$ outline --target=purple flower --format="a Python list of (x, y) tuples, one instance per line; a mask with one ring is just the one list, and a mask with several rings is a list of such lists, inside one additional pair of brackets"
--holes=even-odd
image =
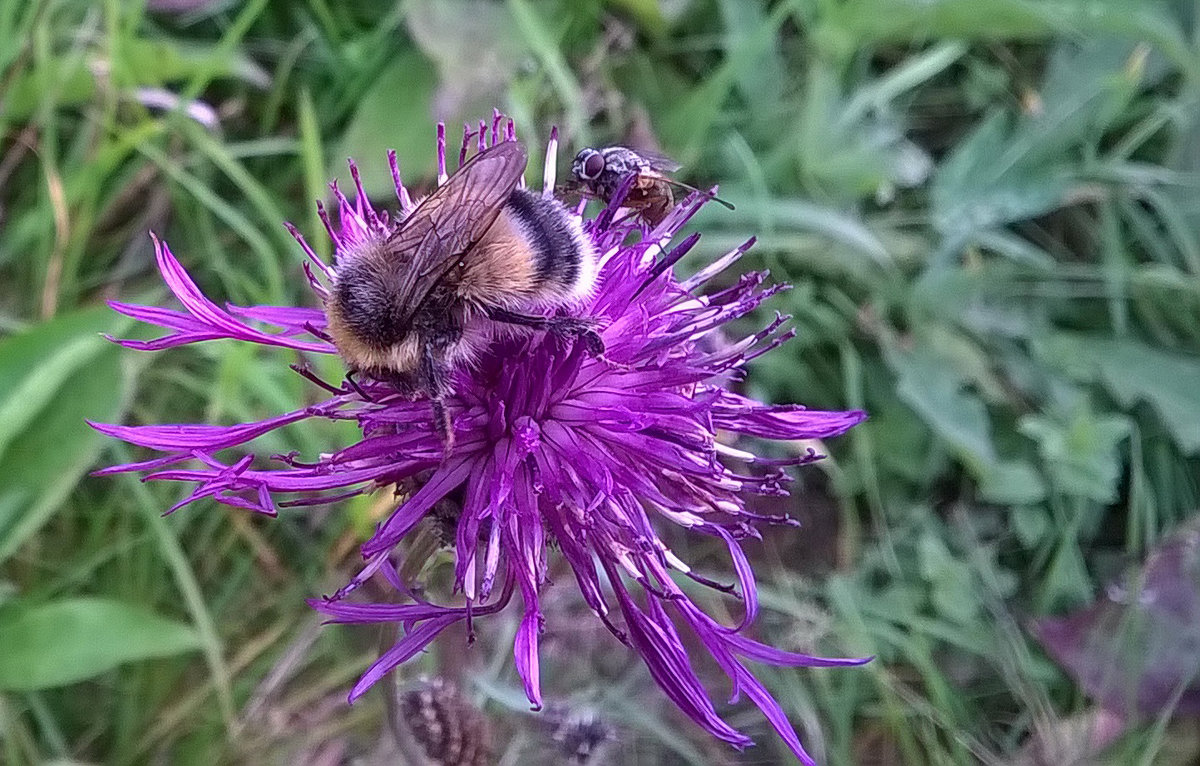
[[(104, 433), (161, 453), (160, 457), (100, 472), (149, 471), (145, 479), (191, 482), (196, 488), (175, 509), (203, 497), (269, 515), (278, 506), (321, 504), (394, 484), (409, 494), (362, 548), (366, 567), (333, 597), (310, 602), (338, 623), (401, 623), (404, 636), (372, 665), (349, 694), (352, 702), (384, 675), (419, 652), (446, 627), (503, 610), (517, 593), (524, 611), (514, 644), (515, 664), (533, 707), (542, 706), (538, 645), (543, 621), (539, 600), (554, 549), (568, 562), (584, 601), (616, 638), (641, 656), (658, 685), (686, 714), (710, 733), (740, 749), (753, 742), (720, 718), (691, 662), (681, 630), (692, 632), (732, 682), (734, 698), (745, 692), (801, 761), (812, 763), (780, 705), (747, 668), (746, 661), (807, 668), (858, 665), (866, 659), (825, 659), (774, 649), (745, 635), (758, 610), (753, 570), (740, 544), (763, 524), (791, 524), (790, 518), (757, 516), (745, 507), (746, 494), (786, 495), (784, 468), (820, 458), (810, 449), (792, 459), (762, 459), (727, 442), (737, 435), (789, 441), (835, 437), (864, 419), (864, 412), (826, 412), (760, 403), (730, 390), (748, 362), (792, 337), (780, 316), (761, 331), (737, 341), (725, 341), (723, 327), (754, 310), (780, 287), (763, 287), (765, 273), (750, 273), (705, 294), (698, 289), (739, 259), (753, 239), (682, 282), (672, 267), (700, 238), (695, 233), (668, 250), (669, 242), (708, 198), (694, 193), (652, 228), (610, 207), (583, 224), (600, 254), (598, 287), (582, 314), (598, 319), (607, 353), (595, 359), (579, 343), (544, 333), (496, 339), (473, 367), (456, 370), (453, 395), (446, 401), (456, 438), (447, 455), (432, 423), (430, 401), (404, 399), (385, 383), (368, 381), (334, 387), (295, 367), (331, 394), (324, 402), (259, 422), (236, 425), (93, 426)], [(119, 341), (130, 348), (159, 349), (222, 337), (280, 346), (304, 353), (336, 353), (324, 332), (325, 314), (312, 308), (218, 306), (204, 297), (164, 243), (154, 239), (159, 268), (183, 311), (113, 303), (114, 310), (171, 331), (154, 341)], [(398, 544), (449, 495), (458, 500), (450, 520), (459, 605), (436, 605), (413, 592), (396, 567)], [(227, 464), (217, 455), (284, 425), (315, 418), (355, 420), (363, 433), (359, 442), (302, 463), (294, 454), (259, 461), (251, 454)], [(357, 191), (353, 203), (335, 187), (337, 226), (320, 210), (339, 258), (387, 235), (415, 205), (400, 180), (394, 154), (390, 158), (400, 210), (396, 220), (370, 206), (351, 163)], [(692, 572), (664, 543), (654, 528), (667, 521), (720, 540), (728, 548), (739, 583), (725, 588)], [(734, 627), (716, 622), (676, 583), (673, 573), (722, 590), (744, 601), (744, 618)], [(460, 164), (471, 146), (515, 139), (511, 120), (502, 133), (500, 114), (464, 135)], [(400, 603), (359, 603), (346, 596), (376, 574), (396, 589)], [(312, 263), (304, 266), (314, 290), (324, 300), (332, 272), (291, 228)], [(551, 133), (544, 194), (553, 194), (557, 136)], [(439, 178), (446, 178), (444, 130), (439, 126)]]

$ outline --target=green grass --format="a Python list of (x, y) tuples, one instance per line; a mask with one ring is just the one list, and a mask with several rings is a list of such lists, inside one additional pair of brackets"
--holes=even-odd
[[(1032, 735), (1095, 707), (1027, 633), (1027, 619), (1078, 609), (1200, 507), (1200, 33), (1195, 3), (1106, 0), (891, 0), (483, 2), (212, 2), (186, 13), (146, 13), (137, 2), (46, 0), (0, 5), (0, 654), (26, 659), (0, 662), (0, 763), (289, 762), (335, 746), (367, 754), (386, 738), (378, 694), (348, 708), (342, 699), (381, 639), (366, 629), (318, 628), (303, 599), (334, 590), (357, 565), (356, 546), (387, 506), (372, 497), (265, 521), (205, 503), (161, 519), (181, 489), (86, 473), (135, 456), (90, 431), (82, 421), (233, 423), (299, 407), (314, 393), (286, 367), (290, 356), (219, 344), (144, 356), (105, 344), (97, 334), (141, 332), (102, 306), (103, 299), (161, 300), (147, 230), (163, 235), (210, 296), (241, 304), (305, 301), (299, 251), (280, 223), (290, 219), (326, 252), (312, 203), (355, 156), (373, 195), (389, 192), (384, 150), (396, 148), (406, 180), (429, 183), (435, 110), (452, 127), (498, 107), (517, 117), (521, 136), (536, 145), (558, 123), (566, 149), (650, 135), (695, 184), (717, 182), (737, 212), (709, 206), (695, 225), (706, 233), (683, 267), (692, 268), (754, 234), (760, 241), (745, 263), (795, 285), (768, 307), (793, 314), (798, 339), (756, 363), (748, 382), (755, 395), (822, 408), (864, 407), (872, 419), (829, 447), (831, 459), (802, 473), (787, 509), (806, 522), (800, 533), (771, 533), (752, 552), (763, 586), (762, 633), (777, 644), (879, 658), (862, 671), (763, 672), (822, 763), (1011, 763)], [(552, 645), (615, 647), (562, 626), (580, 612), (566, 587), (553, 589), (545, 677), (549, 696), (598, 711), (619, 727), (611, 763), (783, 763), (787, 752), (745, 702), (727, 709), (761, 744), (739, 756), (685, 726), (633, 661), (573, 658)], [(481, 675), (469, 689), (496, 719), (508, 763), (538, 762), (550, 733), (522, 706), (503, 622), (473, 650)], [(1164, 716), (1132, 730), (1106, 757), (1110, 763), (1168, 763), (1197, 744)], [(133, 96), (138, 87), (160, 87), (213, 106), (221, 127), (209, 131), (181, 113), (148, 112)], [(326, 452), (350, 433), (291, 429), (264, 450)], [(684, 558), (726, 576), (720, 552), (681, 535), (668, 540)], [(404, 671), (408, 679), (453, 662), (452, 638)]]

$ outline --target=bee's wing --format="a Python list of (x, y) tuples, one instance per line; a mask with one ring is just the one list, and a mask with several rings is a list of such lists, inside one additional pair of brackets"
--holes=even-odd
[(494, 222), (524, 172), (528, 156), (523, 146), (515, 141), (505, 141), (485, 150), (474, 156), (419, 205), (387, 240), (386, 247), (397, 259), (403, 259), (396, 299), (409, 308), (409, 321), (436, 286), (465, 254), (479, 241)]

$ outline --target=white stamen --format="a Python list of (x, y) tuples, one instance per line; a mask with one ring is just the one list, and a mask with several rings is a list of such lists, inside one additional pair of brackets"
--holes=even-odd
[(742, 509), (734, 502), (726, 500), (718, 500), (715, 504), (718, 509), (729, 514), (735, 514), (740, 513)]
[(717, 452), (726, 456), (736, 458), (745, 461), (752, 461), (756, 458), (752, 453), (742, 450), (717, 442), (715, 448)]
[(472, 554), (464, 568), (463, 581), (463, 591), (465, 598), (473, 600), (476, 598), (476, 556)]
[(557, 126), (553, 126), (547, 146), (543, 177), (544, 181), (542, 194), (544, 198), (549, 198), (553, 196), (554, 187), (556, 182), (556, 165), (558, 141), (558, 131)]
[(753, 238), (732, 250), (683, 282), (681, 286), (684, 290), (689, 291), (702, 284), (740, 259), (754, 242)]
[(668, 548), (664, 546), (662, 550), (664, 557), (668, 564), (677, 570), (685, 574), (689, 573), (691, 569), (686, 563), (681, 560)]
[(448, 179), (445, 156), (446, 150), (446, 144), (445, 127), (444, 123), (440, 122), (437, 125), (437, 137), (438, 173), (437, 180), (438, 186), (443, 185)]

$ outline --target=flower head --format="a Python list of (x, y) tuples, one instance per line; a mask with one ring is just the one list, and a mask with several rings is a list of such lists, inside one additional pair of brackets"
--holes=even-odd
[[(319, 504), (390, 485), (406, 488), (407, 496), (361, 548), (367, 565), (341, 591), (311, 605), (337, 623), (399, 622), (404, 636), (372, 665), (349, 694), (353, 701), (379, 678), (422, 650), (446, 627), (500, 611), (517, 595), (523, 612), (514, 644), (515, 664), (531, 704), (542, 706), (538, 645), (543, 619), (539, 600), (554, 554), (566, 560), (586, 604), (616, 639), (639, 654), (659, 686), (688, 716), (714, 735), (739, 748), (752, 741), (720, 718), (690, 661), (680, 629), (692, 632), (732, 682), (734, 694), (746, 693), (802, 762), (812, 763), (779, 704), (747, 668), (745, 660), (791, 666), (846, 666), (866, 660), (818, 658), (775, 649), (744, 635), (758, 613), (754, 574), (740, 543), (765, 523), (793, 523), (788, 518), (759, 516), (745, 507), (747, 494), (786, 494), (784, 467), (818, 459), (811, 449), (792, 459), (763, 459), (726, 443), (736, 435), (786, 441), (836, 437), (866, 417), (860, 412), (827, 412), (763, 404), (730, 390), (749, 361), (792, 337), (780, 318), (742, 340), (727, 341), (722, 328), (759, 307), (779, 287), (764, 287), (765, 273), (750, 273), (717, 290), (700, 290), (750, 248), (752, 240), (682, 281), (672, 267), (698, 241), (698, 233), (668, 245), (708, 197), (694, 193), (652, 227), (619, 213), (617, 202), (583, 225), (600, 255), (597, 288), (581, 314), (597, 319), (607, 350), (602, 358), (587, 353), (582, 343), (545, 333), (497, 337), (472, 367), (457, 370), (447, 404), (456, 438), (447, 454), (431, 421), (430, 401), (402, 398), (385, 383), (368, 381), (336, 387), (311, 378), (332, 394), (324, 402), (265, 420), (228, 427), (212, 425), (94, 426), (105, 433), (163, 454), (157, 458), (101, 471), (149, 471), (145, 478), (195, 483), (195, 489), (174, 509), (203, 497), (270, 515), (278, 504)], [(171, 331), (154, 341), (120, 341), (131, 348), (158, 349), (222, 337), (279, 346), (305, 353), (337, 353), (324, 334), (325, 314), (313, 308), (217, 306), (203, 296), (164, 243), (154, 239), (159, 268), (183, 311), (113, 303), (115, 310)], [(655, 531), (664, 522), (722, 541), (732, 560), (739, 584), (722, 589), (745, 602), (741, 623), (729, 627), (708, 616), (674, 579), (678, 575), (717, 588), (676, 556)], [(398, 545), (450, 496), (456, 500), (445, 522), (453, 539), (458, 604), (436, 604), (414, 593), (397, 568)], [(224, 462), (216, 455), (290, 423), (319, 418), (356, 421), (363, 433), (359, 442), (306, 463), (290, 456)], [(352, 202), (335, 187), (337, 224), (320, 210), (339, 257), (387, 235), (414, 207), (390, 157), (400, 210), (397, 219), (370, 206), (352, 164), (357, 194)], [(398, 603), (362, 603), (346, 597), (372, 576), (383, 577), (402, 597)], [(471, 145), (515, 139), (511, 121), (502, 132), (499, 113), (490, 124), (465, 132), (460, 164)], [(312, 263), (304, 265), (317, 296), (323, 300), (334, 268), (324, 264), (292, 229)], [(556, 134), (551, 134), (544, 194), (553, 195)], [(444, 134), (439, 126), (439, 178), (446, 179)]]

